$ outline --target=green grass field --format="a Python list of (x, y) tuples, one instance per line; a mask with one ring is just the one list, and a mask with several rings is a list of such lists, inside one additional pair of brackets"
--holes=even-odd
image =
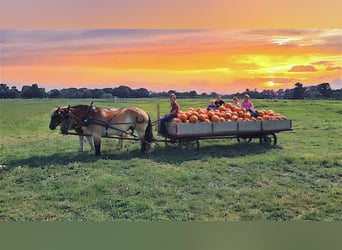
[[(237, 143), (236, 139), (214, 140), (203, 140), (199, 150), (187, 151), (161, 144), (147, 155), (140, 154), (138, 142), (126, 140), (126, 148), (120, 152), (116, 148), (116, 140), (103, 139), (102, 156), (97, 158), (89, 150), (89, 146), (85, 142), (86, 152), (78, 153), (78, 137), (61, 135), (58, 130), (50, 131), (48, 127), (51, 110), (58, 105), (89, 104), (91, 100), (74, 100), (56, 99), (52, 100), (0, 100), (0, 220), (7, 221), (104, 221), (119, 220), (230, 221), (299, 220), (338, 221), (342, 220), (342, 101), (332, 101), (255, 100), (254, 105), (259, 109), (272, 109), (293, 120), (293, 131), (278, 133), (278, 144), (274, 146), (260, 146), (258, 140), (247, 143)], [(156, 120), (156, 105), (160, 102), (162, 115), (169, 110), (169, 101), (153, 99), (132, 100), (126, 99), (113, 103), (109, 100), (95, 100), (95, 105), (103, 107), (118, 107), (134, 105), (146, 110), (151, 116), (152, 120)], [(205, 99), (183, 100), (178, 100), (182, 110), (191, 107), (206, 107), (209, 101)]]

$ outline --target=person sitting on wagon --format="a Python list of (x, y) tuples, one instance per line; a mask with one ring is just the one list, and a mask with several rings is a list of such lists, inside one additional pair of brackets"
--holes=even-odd
[(171, 104), (171, 108), (170, 112), (162, 117), (159, 122), (159, 128), (158, 132), (160, 135), (164, 135), (167, 133), (166, 128), (166, 124), (164, 123), (168, 122), (174, 118), (176, 118), (178, 114), (179, 108), (179, 106), (176, 100), (176, 96), (173, 92), (170, 96), (170, 102), (171, 100), (170, 106)]
[(217, 95), (215, 103), (216, 107), (217, 108), (221, 106), (225, 105), (225, 102), (222, 100), (220, 95)]
[(237, 96), (234, 96), (233, 99), (233, 105), (239, 107), (241, 107), (241, 104), (240, 104)]
[(210, 100), (210, 103), (207, 108), (208, 112), (210, 110), (215, 110), (217, 108), (215, 104), (215, 100)]
[(258, 115), (258, 111), (255, 110), (254, 107), (253, 103), (249, 100), (249, 95), (247, 94), (243, 97), (243, 101), (241, 103), (241, 108), (245, 108), (247, 112), (248, 112), (252, 115), (251, 116), (257, 117)]
[(244, 99), (241, 103), (241, 108), (245, 108), (247, 112), (248, 112), (252, 115), (250, 116), (257, 117), (258, 115), (258, 111), (255, 110), (254, 107), (253, 103), (250, 101), (250, 97), (247, 93), (244, 97)]

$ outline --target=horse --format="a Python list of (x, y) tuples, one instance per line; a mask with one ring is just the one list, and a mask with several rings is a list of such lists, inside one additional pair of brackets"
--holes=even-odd
[(153, 141), (152, 124), (150, 117), (145, 111), (137, 107), (126, 107), (115, 110), (111, 109), (99, 108), (94, 106), (82, 105), (78, 105), (76, 106), (68, 107), (65, 111), (65, 115), (63, 115), (61, 123), (61, 130), (62, 134), (66, 134), (68, 130), (80, 127), (85, 128), (86, 133), (92, 136), (94, 141), (95, 153), (97, 156), (101, 155), (101, 137), (116, 135), (127, 134), (127, 133), (133, 136), (134, 129), (137, 132), (138, 136), (134, 136), (140, 140), (141, 148), (141, 152), (147, 152), (150, 147), (150, 143)]
[[(49, 127), (51, 130), (55, 130), (62, 122), (63, 118), (67, 115), (68, 109), (67, 107), (57, 107), (52, 110), (51, 114), (51, 118), (50, 122)], [(84, 139), (84, 134), (87, 134), (86, 128), (84, 127), (79, 126), (75, 126), (74, 130), (79, 134), (79, 141), (80, 145), (79, 148), (79, 152), (83, 152), (84, 150), (84, 143), (83, 145)], [(95, 152), (94, 142), (92, 136), (87, 135), (85, 136), (90, 146), (91, 150), (91, 151)], [(117, 148), (122, 150), (124, 147), (124, 143), (123, 139), (119, 139), (118, 143)], [(123, 133), (122, 137), (127, 137), (128, 135)], [(111, 109), (114, 110), (116, 109)]]

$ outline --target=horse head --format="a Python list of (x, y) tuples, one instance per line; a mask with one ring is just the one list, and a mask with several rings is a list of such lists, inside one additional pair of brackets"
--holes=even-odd
[(61, 118), (60, 107), (56, 107), (56, 108), (52, 110), (51, 118), (49, 126), (50, 130), (55, 130), (57, 126), (61, 123)]
[(60, 126), (62, 134), (64, 134), (68, 133), (68, 131), (72, 129), (76, 129), (76, 130), (81, 127), (84, 120), (83, 116), (84, 110), (84, 105), (81, 105), (70, 107), (70, 105), (66, 108), (64, 108), (61, 117), (62, 117)]

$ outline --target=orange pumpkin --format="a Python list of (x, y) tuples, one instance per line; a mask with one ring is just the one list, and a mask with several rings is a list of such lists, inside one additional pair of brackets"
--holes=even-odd
[(215, 115), (211, 116), (211, 121), (214, 122), (218, 122), (219, 120), (219, 116)]
[(195, 123), (198, 122), (198, 117), (196, 115), (192, 115), (189, 119), (189, 120), (191, 123)]
[(237, 121), (238, 117), (238, 116), (234, 114), (229, 118), (233, 121)]
[(207, 114), (208, 116), (209, 117), (210, 117), (214, 115), (216, 113), (214, 111), (210, 110), (210, 112), (209, 110)]
[(265, 112), (263, 111), (258, 111), (258, 115), (261, 117), (263, 117), (265, 114)]
[(186, 114), (184, 113), (180, 113), (182, 114), (178, 114), (178, 118), (183, 122), (185, 122), (188, 118)]
[(223, 106), (219, 106), (218, 109), (220, 111), (224, 111), (225, 107)]
[(243, 114), (243, 118), (248, 119), (252, 118), (251, 117), (250, 113), (247, 112)]
[(230, 103), (227, 103), (226, 102), (225, 107), (230, 109), (234, 106)]
[(199, 114), (198, 119), (203, 122), (206, 118), (204, 114)]
[(170, 121), (173, 122), (178, 123), (182, 123), (182, 121), (178, 118), (174, 118)]

